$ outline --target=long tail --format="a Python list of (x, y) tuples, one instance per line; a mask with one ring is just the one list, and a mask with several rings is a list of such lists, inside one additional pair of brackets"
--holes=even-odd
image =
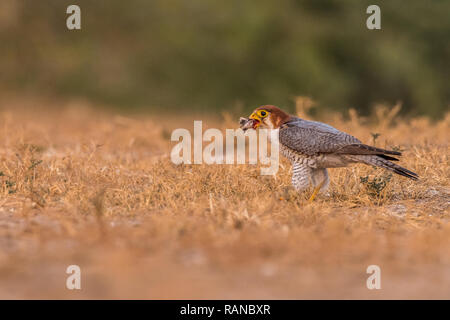
[(359, 161), (367, 164), (377, 166), (394, 172), (395, 173), (400, 175), (414, 180), (418, 180), (418, 178), (419, 178), (417, 174), (390, 161), (378, 155), (358, 155), (354, 157), (358, 157)]

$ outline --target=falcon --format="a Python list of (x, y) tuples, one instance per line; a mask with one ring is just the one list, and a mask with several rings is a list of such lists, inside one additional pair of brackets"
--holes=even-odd
[(243, 130), (260, 128), (279, 129), (280, 152), (292, 163), (292, 185), (299, 192), (304, 192), (311, 184), (314, 189), (309, 201), (313, 201), (319, 192), (325, 192), (329, 185), (329, 178), (327, 168), (345, 167), (354, 163), (361, 163), (387, 169), (397, 174), (415, 180), (419, 179), (417, 174), (392, 162), (398, 160), (395, 156), (401, 156), (400, 152), (382, 149), (364, 144), (358, 139), (327, 124), (315, 121), (306, 120), (288, 114), (279, 108), (271, 105), (266, 105), (255, 109), (249, 118), (241, 118), (240, 125)]

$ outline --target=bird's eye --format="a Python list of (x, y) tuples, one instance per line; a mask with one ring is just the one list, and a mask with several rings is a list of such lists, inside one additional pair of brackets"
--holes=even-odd
[(263, 110), (259, 112), (259, 115), (262, 117), (266, 117), (267, 116), (267, 112)]

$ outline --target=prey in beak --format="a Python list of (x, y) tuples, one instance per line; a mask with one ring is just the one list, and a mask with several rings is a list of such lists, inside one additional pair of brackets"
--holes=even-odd
[(244, 132), (249, 129), (255, 129), (259, 126), (261, 121), (260, 120), (256, 118), (252, 118), (253, 114), (252, 115), (250, 118), (247, 118), (241, 117), (239, 123), (240, 123), (240, 127)]
[(240, 125), (241, 129), (245, 132), (246, 130), (251, 128), (254, 129), (258, 128), (261, 125), (262, 121), (261, 117), (255, 112), (253, 112), (250, 116), (249, 118), (245, 118), (241, 117), (240, 120)]

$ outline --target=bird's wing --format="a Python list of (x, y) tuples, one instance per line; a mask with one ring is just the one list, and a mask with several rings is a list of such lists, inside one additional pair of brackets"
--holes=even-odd
[(337, 129), (331, 130), (327, 128), (322, 128), (313, 124), (309, 123), (293, 122), (295, 123), (289, 123), (282, 127), (279, 132), (279, 139), (280, 143), (302, 154), (313, 156), (320, 153), (332, 153), (350, 144), (359, 142), (357, 139), (345, 133), (338, 131)]
[(360, 140), (344, 132), (338, 130), (326, 124), (318, 122), (298, 119), (287, 123), (280, 129), (279, 134), (280, 143), (302, 154), (311, 155), (316, 155), (322, 153), (351, 154), (354, 155), (361, 154), (372, 155), (383, 155), (387, 154), (396, 155), (401, 155), (401, 153), (382, 149), (362, 144)]

